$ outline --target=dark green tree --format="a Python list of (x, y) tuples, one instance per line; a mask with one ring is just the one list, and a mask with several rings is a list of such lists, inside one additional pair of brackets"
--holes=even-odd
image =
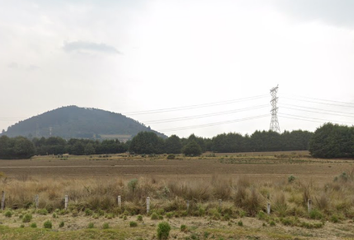
[(162, 153), (163, 151), (164, 146), (163, 145), (164, 143), (163, 139), (159, 138), (155, 133), (151, 132), (140, 132), (133, 138), (131, 142), (129, 147), (129, 151), (132, 152), (140, 154), (155, 154)]
[(187, 143), (187, 145), (183, 148), (182, 152), (187, 156), (198, 156), (202, 154), (202, 149), (198, 143), (196, 141), (192, 140)]
[(182, 148), (182, 144), (180, 138), (178, 136), (174, 135), (173, 135), (166, 139), (165, 144), (165, 152), (170, 154), (171, 153), (173, 154), (177, 154), (181, 153)]

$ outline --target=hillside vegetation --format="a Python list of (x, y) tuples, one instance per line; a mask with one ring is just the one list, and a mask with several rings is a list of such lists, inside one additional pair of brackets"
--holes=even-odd
[[(9, 127), (2, 135), (6, 135), (10, 137), (21, 136), (32, 138), (33, 137), (45, 137), (56, 136), (67, 139), (74, 138), (85, 138), (92, 139), (111, 138), (110, 136), (115, 139), (124, 140), (142, 131), (154, 132), (161, 137), (165, 137), (164, 135), (152, 130), (144, 125), (135, 120), (118, 113), (115, 113), (93, 108), (82, 108), (75, 106), (68, 106), (66, 107), (62, 107), (19, 122)], [(119, 138), (121, 135), (124, 139)]]

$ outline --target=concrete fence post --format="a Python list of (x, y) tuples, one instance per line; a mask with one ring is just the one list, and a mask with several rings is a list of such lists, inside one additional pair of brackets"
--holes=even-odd
[(65, 210), (67, 210), (68, 204), (68, 195), (65, 195), (64, 201), (65, 205)]
[(147, 197), (146, 201), (147, 215), (150, 211), (150, 197)]
[(271, 204), (269, 203), (267, 203), (267, 214), (269, 215), (271, 211)]
[(121, 208), (121, 198), (120, 194), (117, 198), (118, 203), (118, 207)]
[(2, 191), (1, 206), (1, 210), (4, 210), (5, 204), (5, 191)]
[(35, 208), (37, 209), (38, 208), (39, 200), (39, 195), (37, 195), (39, 194), (35, 195)]

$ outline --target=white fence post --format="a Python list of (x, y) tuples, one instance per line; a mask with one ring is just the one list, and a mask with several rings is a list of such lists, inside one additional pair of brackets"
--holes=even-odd
[(311, 212), (312, 208), (312, 203), (311, 199), (308, 199), (308, 212)]
[(39, 195), (37, 195), (39, 194), (35, 195), (35, 208), (37, 209), (38, 208), (39, 200)]
[(2, 191), (1, 207), (1, 210), (4, 210), (5, 202), (5, 191)]
[(150, 197), (147, 197), (146, 201), (147, 215), (150, 211)]
[(119, 194), (118, 199), (118, 207), (121, 208), (121, 196)]
[(271, 204), (269, 203), (267, 203), (267, 214), (269, 215), (271, 211)]
[(68, 204), (68, 195), (65, 195), (65, 210), (67, 210)]

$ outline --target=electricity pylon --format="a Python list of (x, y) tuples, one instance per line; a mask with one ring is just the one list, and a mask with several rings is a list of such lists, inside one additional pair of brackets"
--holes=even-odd
[(272, 98), (270, 102), (272, 107), (271, 112), (271, 117), (270, 130), (276, 132), (280, 133), (280, 129), (277, 114), (278, 109), (277, 105), (277, 101), (278, 99), (276, 95), (277, 94), (278, 86), (277, 84), (277, 86), (271, 89), (270, 92)]

